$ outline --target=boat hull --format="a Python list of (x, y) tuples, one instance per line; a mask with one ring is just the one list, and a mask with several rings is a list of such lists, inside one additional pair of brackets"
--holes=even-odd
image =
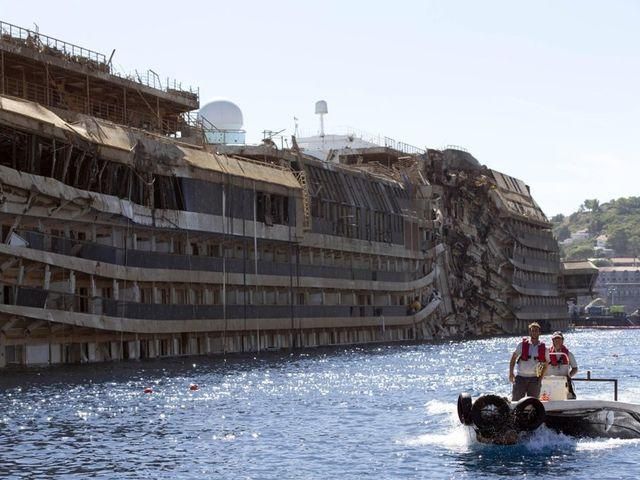
[(545, 424), (550, 428), (568, 435), (578, 437), (635, 439), (640, 437), (640, 406), (623, 402), (595, 400), (567, 400), (563, 401), (548, 402), (545, 406), (546, 413)]

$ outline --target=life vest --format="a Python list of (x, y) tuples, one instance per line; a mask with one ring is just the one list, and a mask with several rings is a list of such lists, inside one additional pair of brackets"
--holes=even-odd
[[(569, 363), (569, 352), (567, 348), (563, 345), (560, 350), (560, 352), (556, 351), (555, 347), (553, 345), (550, 349), (550, 365), (557, 366), (559, 362), (560, 364), (565, 364), (565, 365)], [(560, 353), (562, 351), (563, 355), (557, 355), (553, 353)]]
[[(529, 358), (529, 351), (531, 344), (527, 338), (523, 338), (522, 345), (522, 352), (520, 356), (520, 360), (527, 361)], [(539, 342), (538, 347), (538, 352), (537, 357), (533, 358), (539, 361), (543, 361), (546, 359), (545, 350), (546, 348), (544, 343)]]

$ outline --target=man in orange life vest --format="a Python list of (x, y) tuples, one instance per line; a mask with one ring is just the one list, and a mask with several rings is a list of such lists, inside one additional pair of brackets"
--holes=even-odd
[[(512, 401), (517, 401), (526, 396), (539, 397), (541, 388), (541, 379), (544, 374), (550, 359), (548, 351), (544, 343), (539, 340), (540, 330), (540, 325), (536, 322), (529, 324), (529, 330), (530, 338), (524, 338), (517, 346), (511, 357), (509, 368), (509, 381), (513, 383), (512, 396)], [(514, 368), (517, 364), (517, 374), (514, 375)]]
[(563, 376), (568, 378), (569, 398), (576, 398), (571, 379), (578, 371), (578, 366), (574, 356), (564, 345), (564, 338), (562, 332), (557, 331), (552, 334), (553, 345), (549, 350), (550, 361), (545, 375), (550, 376)]

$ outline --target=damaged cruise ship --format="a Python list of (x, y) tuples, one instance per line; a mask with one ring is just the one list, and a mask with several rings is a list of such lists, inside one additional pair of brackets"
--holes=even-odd
[(459, 149), (424, 150), (387, 139), (376, 142), (354, 142), (354, 135), (292, 139), (292, 148), (278, 148), (271, 140), (255, 146), (226, 142), (227, 133), (198, 115), (199, 92), (174, 82), (161, 82), (153, 72), (133, 77), (117, 74), (106, 55), (0, 21), (0, 366), (72, 363), (413, 340), (523, 332), (533, 318), (556, 330), (568, 325), (567, 299), (590, 292), (598, 270), (589, 264), (562, 264), (550, 224), (522, 181), (480, 165), (472, 155)]

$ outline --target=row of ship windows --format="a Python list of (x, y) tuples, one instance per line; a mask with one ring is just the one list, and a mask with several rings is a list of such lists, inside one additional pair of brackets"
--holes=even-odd
[(527, 223), (515, 220), (513, 220), (512, 224), (516, 232), (523, 233), (527, 235), (532, 236), (544, 240), (553, 240), (553, 236), (550, 229), (540, 228), (535, 227)]
[(513, 279), (521, 282), (537, 284), (550, 283), (556, 283), (559, 276), (552, 274), (534, 273), (517, 269), (515, 269), (513, 275)]
[(640, 281), (640, 270), (636, 270), (632, 272), (630, 271), (617, 272), (613, 273), (601, 272), (599, 274), (599, 280), (602, 282), (615, 282), (620, 281), (622, 282), (631, 280), (636, 281)]
[(563, 298), (555, 297), (527, 296), (520, 296), (515, 298), (512, 302), (513, 305), (517, 307), (538, 306), (550, 307), (555, 306), (566, 306), (566, 302)]
[[(32, 230), (17, 230), (13, 232), (34, 248), (38, 248), (35, 244), (37, 239), (41, 244), (41, 248), (48, 251), (59, 249), (74, 251), (74, 246), (90, 245), (94, 244), (125, 250), (124, 245), (132, 250), (172, 255), (189, 255), (209, 257), (243, 259), (282, 263), (298, 262), (305, 265), (335, 266), (395, 272), (418, 271), (424, 261), (414, 259), (362, 254), (358, 254), (337, 250), (301, 248), (297, 256), (293, 247), (264, 244), (258, 244), (256, 249), (255, 243), (224, 241), (189, 241), (184, 237), (167, 237), (156, 235), (151, 236), (135, 234), (115, 230), (108, 233), (94, 233), (74, 230), (62, 231), (53, 229), (48, 233), (43, 233)], [(3, 242), (12, 242), (10, 226), (5, 224), (2, 228)], [(90, 238), (95, 238), (95, 242), (90, 242)], [(63, 248), (65, 242), (70, 243)]]
[(539, 250), (534, 249), (520, 246), (516, 246), (513, 251), (513, 258), (516, 260), (522, 261), (522, 259), (527, 259), (541, 260), (545, 262), (558, 262), (560, 257), (558, 253)]
[[(189, 286), (179, 287), (164, 285), (154, 287), (142, 286), (121, 281), (117, 291), (117, 301), (145, 304), (174, 305), (288, 305), (293, 305), (358, 306), (401, 306), (410, 305), (418, 297), (424, 305), (428, 302), (431, 289), (427, 288), (409, 293), (394, 293), (366, 294), (349, 291), (328, 291), (317, 289), (288, 289), (273, 287), (257, 287), (217, 286), (209, 288)], [(97, 286), (92, 290), (89, 286), (79, 286), (70, 291), (66, 282), (53, 282), (48, 290), (34, 287), (6, 285), (0, 290), (0, 303), (9, 304), (25, 304), (18, 299), (29, 298), (34, 304), (38, 302), (33, 298), (41, 296), (41, 306), (52, 308), (65, 306), (80, 312), (88, 312), (92, 303), (104, 299), (116, 300), (113, 287)]]

